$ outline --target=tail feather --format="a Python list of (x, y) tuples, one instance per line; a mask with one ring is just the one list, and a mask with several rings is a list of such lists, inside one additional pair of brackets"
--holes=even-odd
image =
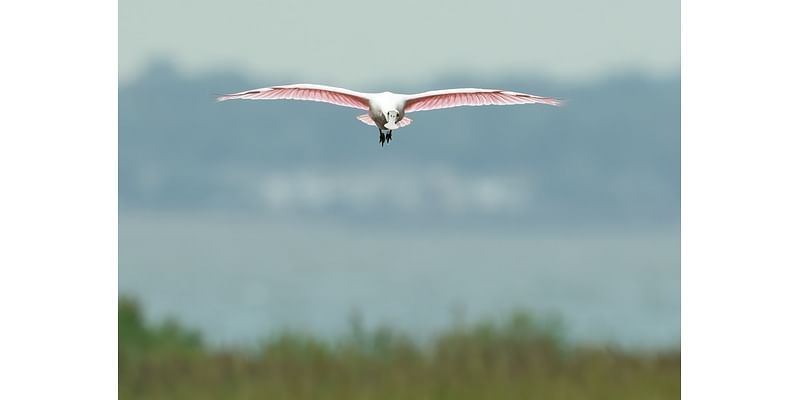
[[(368, 125), (374, 126), (378, 126), (376, 124), (369, 115), (370, 114), (363, 114), (356, 117), (356, 118), (362, 122)], [(401, 121), (397, 122), (397, 125), (401, 128), (409, 125), (414, 121), (408, 117), (404, 117)]]
[(356, 117), (356, 118), (367, 125), (376, 126), (376, 124), (371, 118), (369, 115), (370, 114), (363, 114)]

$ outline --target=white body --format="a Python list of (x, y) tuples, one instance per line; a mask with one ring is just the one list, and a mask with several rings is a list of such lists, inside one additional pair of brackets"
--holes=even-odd
[(397, 124), (406, 116), (404, 111), (406, 100), (405, 96), (389, 92), (383, 92), (369, 96), (369, 107), (368, 114), (377, 126), (389, 129), (399, 129), (401, 126)]

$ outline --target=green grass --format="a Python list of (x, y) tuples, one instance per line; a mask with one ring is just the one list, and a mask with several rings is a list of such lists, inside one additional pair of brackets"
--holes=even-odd
[(350, 336), (336, 341), (327, 341), (300, 333), (287, 333), (269, 338), (256, 350), (231, 350), (209, 349), (198, 334), (169, 320), (155, 327), (146, 325), (135, 302), (122, 298), (119, 304), (119, 398), (125, 399), (518, 399), (680, 399), (680, 351), (634, 352), (609, 347), (567, 345), (561, 339), (559, 326), (551, 321), (539, 321), (524, 313), (515, 313), (502, 323), (485, 322), (470, 326), (455, 324), (425, 347), (390, 329), (364, 330), (356, 320)]

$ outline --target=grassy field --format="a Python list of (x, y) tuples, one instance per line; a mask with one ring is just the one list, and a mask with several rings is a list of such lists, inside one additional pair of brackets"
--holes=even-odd
[(539, 321), (524, 313), (515, 313), (502, 322), (486, 322), (468, 326), (456, 324), (426, 345), (421, 345), (390, 329), (365, 330), (354, 319), (351, 335), (336, 341), (323, 340), (300, 333), (289, 333), (269, 338), (256, 350), (209, 349), (198, 334), (170, 321), (154, 326), (146, 325), (136, 302), (122, 297), (119, 303), (119, 398), (125, 399), (514, 399), (680, 399), (680, 351), (635, 352), (601, 346), (579, 346), (563, 343), (558, 325), (548, 321)]

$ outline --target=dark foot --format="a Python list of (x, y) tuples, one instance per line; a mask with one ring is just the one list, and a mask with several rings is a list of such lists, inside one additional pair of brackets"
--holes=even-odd
[(379, 141), (382, 147), (383, 147), (386, 142), (386, 137), (383, 132), (384, 131), (380, 131)]
[(386, 136), (386, 141), (387, 143), (391, 141), (392, 139), (392, 131), (390, 130)]

